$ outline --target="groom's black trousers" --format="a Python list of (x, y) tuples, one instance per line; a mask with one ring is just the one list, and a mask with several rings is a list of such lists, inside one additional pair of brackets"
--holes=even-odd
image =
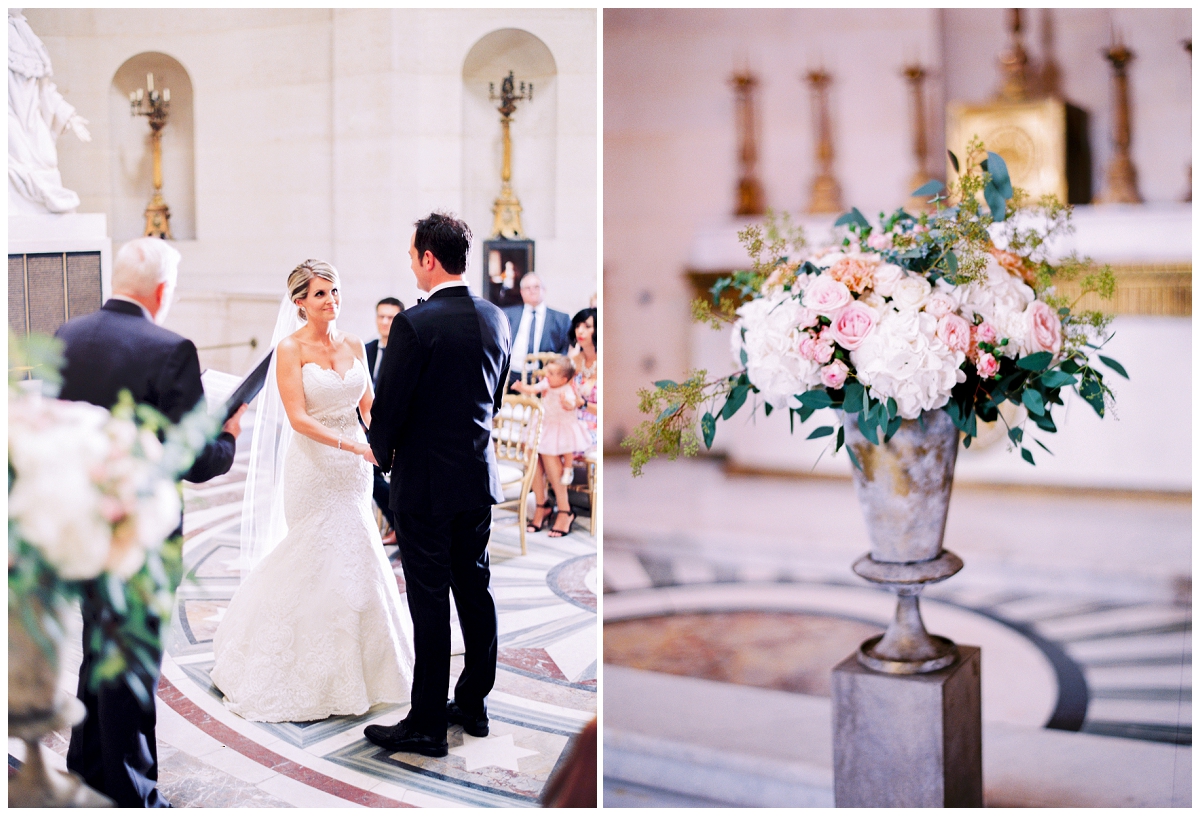
[(486, 714), (485, 700), (495, 682), (498, 639), (495, 603), (489, 587), (490, 567), (487, 547), (490, 536), (492, 507), (488, 505), (451, 515), (395, 513), (396, 530), (413, 624), (415, 660), (413, 669), (412, 708), (404, 723), (418, 732), (441, 740), (447, 730), (446, 708), (449, 686), (451, 641), (449, 596), (452, 591), (465, 643), (465, 664), (455, 688), (454, 699), (463, 711), (480, 717)]

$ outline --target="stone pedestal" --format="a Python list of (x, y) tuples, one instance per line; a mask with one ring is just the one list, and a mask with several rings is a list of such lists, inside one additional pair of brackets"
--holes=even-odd
[(945, 669), (925, 674), (898, 675), (875, 672), (862, 666), (853, 654), (833, 668), (833, 724), (834, 794), (836, 807), (983, 807), (981, 738), (980, 648), (958, 645), (959, 660)]

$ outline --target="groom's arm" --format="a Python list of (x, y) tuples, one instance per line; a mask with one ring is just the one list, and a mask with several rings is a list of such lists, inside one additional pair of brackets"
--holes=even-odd
[(402, 313), (393, 321), (387, 350), (381, 362), (372, 413), (372, 422), (369, 434), (369, 443), (380, 468), (385, 472), (391, 469), (396, 440), (416, 389), (423, 360), (423, 353), (416, 333), (408, 319)]

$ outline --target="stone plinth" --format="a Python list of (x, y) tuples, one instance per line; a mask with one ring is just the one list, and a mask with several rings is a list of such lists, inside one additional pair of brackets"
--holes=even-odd
[(834, 794), (836, 807), (982, 807), (983, 801), (981, 738), (980, 648), (958, 645), (959, 658), (951, 667), (927, 674), (909, 675), (883, 674), (864, 668), (852, 654), (833, 669), (833, 732)]

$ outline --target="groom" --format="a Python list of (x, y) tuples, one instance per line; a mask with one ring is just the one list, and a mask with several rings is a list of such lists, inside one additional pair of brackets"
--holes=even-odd
[[(414, 629), (415, 656), (410, 714), (395, 726), (366, 726), (365, 737), (384, 748), (436, 757), (447, 756), (447, 723), (461, 724), (467, 733), (481, 738), (489, 733), (485, 700), (495, 681), (498, 639), (496, 609), (490, 590), (489, 543), (492, 505), (503, 500), (491, 438), (493, 413), (502, 405), (511, 348), (508, 320), (498, 307), (471, 294), (463, 278), (472, 234), (466, 224), (450, 215), (435, 213), (417, 222), (409, 252), (418, 287), (429, 296), (395, 317), (378, 377), (370, 436), (371, 448), (380, 467), (391, 472), (390, 496)], [(465, 664), (454, 691), (454, 700), (448, 701), (451, 641), (449, 595), (452, 591), (465, 643)]]

